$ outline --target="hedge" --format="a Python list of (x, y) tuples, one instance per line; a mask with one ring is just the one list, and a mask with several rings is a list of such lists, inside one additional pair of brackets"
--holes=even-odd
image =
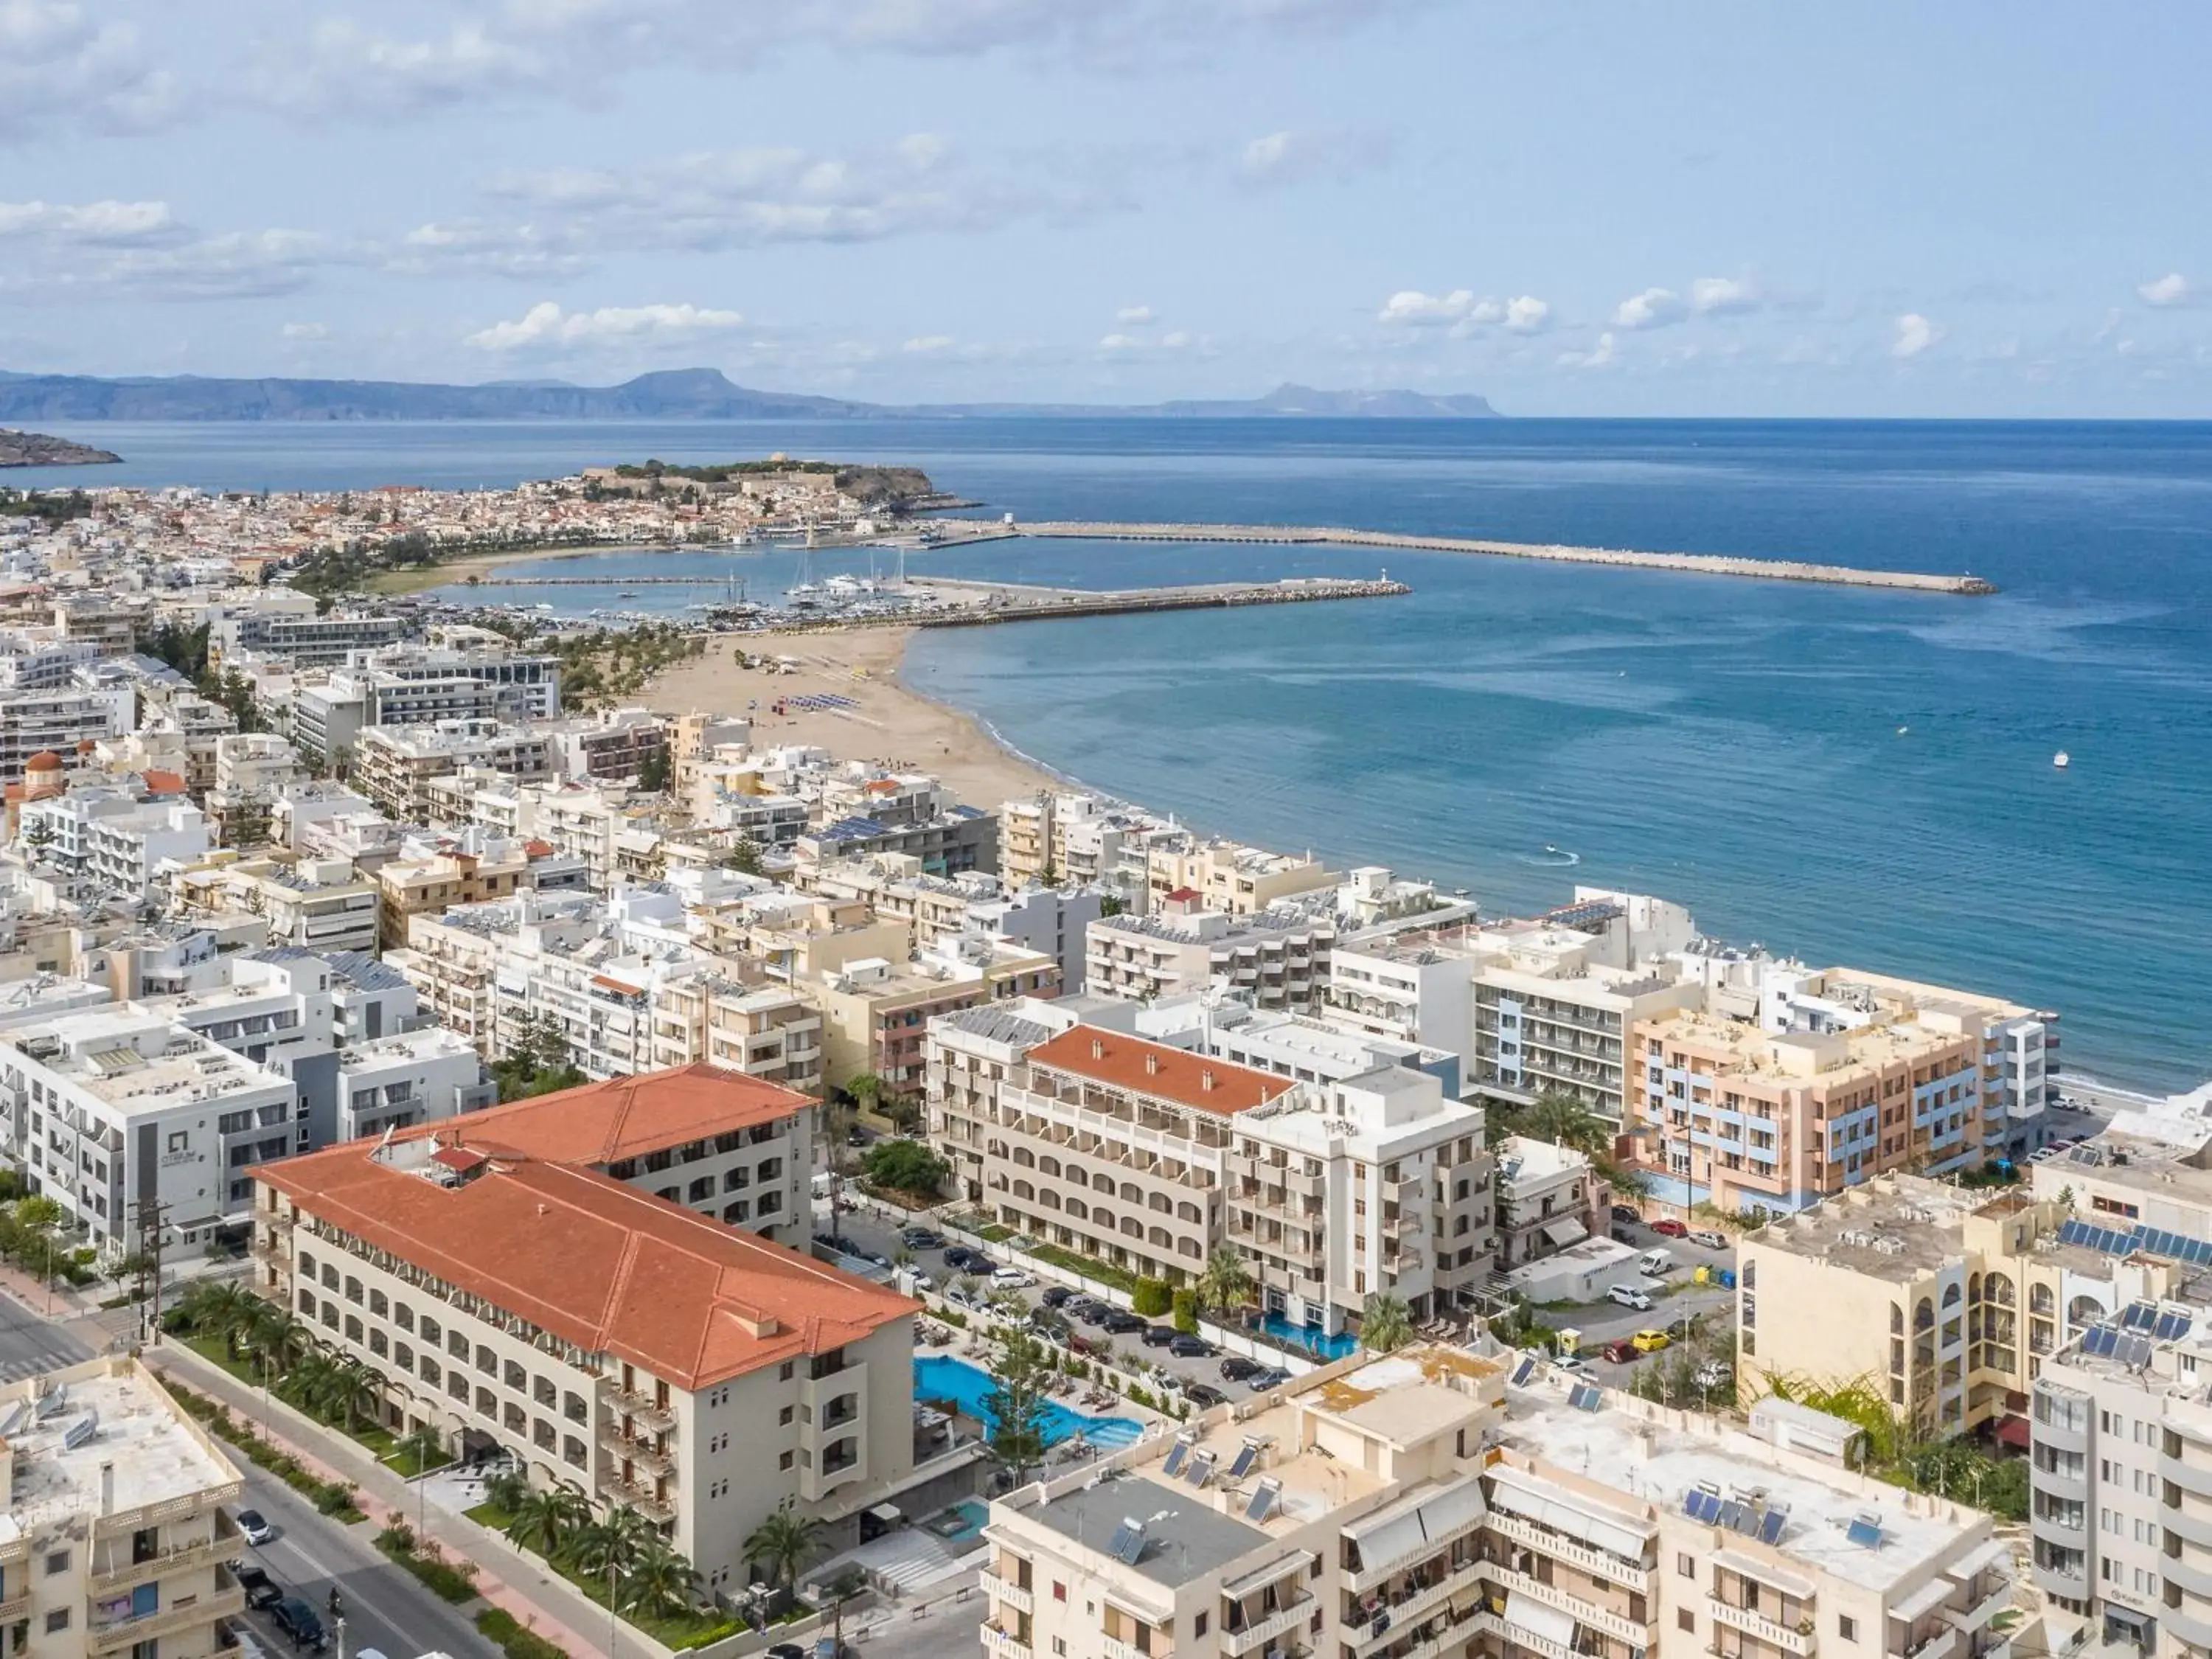
[(1181, 1288), (1173, 1291), (1171, 1300), (1172, 1322), (1176, 1331), (1195, 1335), (1199, 1326), (1199, 1315), (1195, 1291), (1188, 1288)]
[(566, 1650), (524, 1627), (504, 1609), (491, 1607), (478, 1614), (475, 1622), (479, 1633), (500, 1647), (507, 1659), (568, 1659)]
[(1165, 1280), (1141, 1276), (1136, 1281), (1132, 1291), (1133, 1313), (1148, 1317), (1155, 1317), (1169, 1312), (1172, 1304), (1172, 1294)]

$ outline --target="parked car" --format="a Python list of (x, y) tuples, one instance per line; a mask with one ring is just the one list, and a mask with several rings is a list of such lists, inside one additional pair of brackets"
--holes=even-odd
[(258, 1510), (244, 1507), (237, 1512), (236, 1520), (240, 1533), (248, 1545), (258, 1547), (270, 1541), (274, 1535), (273, 1527)]
[(1638, 1271), (1650, 1278), (1662, 1278), (1673, 1270), (1675, 1265), (1671, 1253), (1664, 1249), (1655, 1249), (1644, 1253), (1636, 1260)]
[(994, 1271), (990, 1279), (994, 1288), (1019, 1290), (1034, 1286), (1036, 1282), (1033, 1275), (1016, 1267), (1009, 1265), (1000, 1267)]
[(1147, 1329), (1147, 1322), (1141, 1316), (1131, 1311), (1119, 1309), (1109, 1309), (1103, 1322), (1103, 1327), (1107, 1332), (1115, 1334), (1131, 1334)]
[(1728, 1235), (1717, 1230), (1707, 1229), (1692, 1231), (1689, 1236), (1691, 1241), (1714, 1251), (1727, 1252), (1732, 1249), (1732, 1241)]
[(1254, 1373), (1246, 1382), (1253, 1392), (1262, 1392), (1284, 1386), (1290, 1381), (1290, 1372), (1279, 1367), (1266, 1367)]
[(1243, 1356), (1232, 1354), (1223, 1358), (1219, 1370), (1221, 1376), (1226, 1381), (1236, 1382), (1244, 1381), (1264, 1369), (1257, 1360)]
[(1658, 1352), (1670, 1346), (1672, 1339), (1663, 1330), (1647, 1328), (1637, 1331), (1629, 1340), (1639, 1353), (1651, 1353)]
[(1723, 1362), (1714, 1360), (1701, 1364), (1695, 1374), (1695, 1381), (1699, 1388), (1716, 1389), (1727, 1385), (1731, 1376), (1729, 1367)]
[(1185, 1358), (1210, 1358), (1215, 1352), (1213, 1346), (1202, 1338), (1193, 1334), (1172, 1333), (1172, 1340), (1168, 1345), (1172, 1354)]
[(270, 1607), (269, 1618), (296, 1648), (307, 1648), (319, 1653), (328, 1646), (328, 1638), (319, 1615), (305, 1600), (295, 1595), (286, 1595)]
[(1673, 1238), (1681, 1238), (1688, 1236), (1689, 1229), (1683, 1222), (1669, 1218), (1650, 1223), (1650, 1230), (1655, 1233), (1662, 1237)]
[(912, 1288), (917, 1291), (927, 1291), (936, 1289), (936, 1281), (932, 1275), (925, 1272), (909, 1269), (908, 1273)]
[(1228, 1396), (1218, 1389), (1203, 1382), (1192, 1382), (1182, 1390), (1184, 1397), (1194, 1406), (1204, 1408), (1217, 1407), (1228, 1403)]
[(1618, 1222), (1632, 1224), (1641, 1221), (1640, 1212), (1633, 1206), (1621, 1204), (1615, 1204), (1610, 1206), (1610, 1219)]
[(1112, 1345), (1106, 1338), (1085, 1335), (1079, 1332), (1070, 1334), (1067, 1345), (1072, 1351), (1079, 1354), (1092, 1355), (1110, 1350)]
[(1165, 1347), (1171, 1348), (1181, 1334), (1170, 1325), (1151, 1325), (1145, 1329), (1140, 1339), (1144, 1346), (1156, 1348)]
[(1638, 1351), (1630, 1340), (1620, 1339), (1607, 1344), (1601, 1350), (1602, 1357), (1609, 1362), (1616, 1364), (1632, 1364), (1640, 1357)]
[(1587, 1373), (1590, 1370), (1588, 1361), (1580, 1354), (1557, 1356), (1551, 1362), (1553, 1369), (1568, 1376), (1578, 1376)]
[(258, 1565), (241, 1564), (232, 1568), (233, 1576), (239, 1588), (244, 1592), (246, 1607), (256, 1610), (269, 1607), (283, 1599), (285, 1593), (264, 1568)]
[(1093, 1300), (1086, 1300), (1080, 1303), (1069, 1304), (1066, 1311), (1084, 1323), (1096, 1327), (1104, 1325), (1109, 1318), (1117, 1310), (1110, 1304)]
[(1040, 1302), (1042, 1306), (1054, 1309), (1063, 1309), (1076, 1298), (1076, 1292), (1070, 1287), (1060, 1285), (1054, 1285), (1046, 1288), (1041, 1294)]
[(1699, 1316), (1693, 1313), (1682, 1315), (1669, 1322), (1665, 1328), (1669, 1337), (1678, 1341), (1687, 1340), (1695, 1331)]
[(810, 1659), (808, 1650), (798, 1644), (785, 1642), (773, 1644), (765, 1650), (765, 1659)]
[(964, 1246), (956, 1245), (944, 1250), (943, 1259), (946, 1266), (958, 1272), (980, 1273), (992, 1270), (994, 1265), (980, 1253)]
[(942, 1294), (945, 1301), (957, 1307), (966, 1309), (974, 1309), (981, 1306), (981, 1296), (973, 1295), (962, 1285), (956, 1282), (945, 1289)]
[(1654, 1304), (1651, 1297), (1641, 1289), (1627, 1285), (1613, 1285), (1607, 1289), (1606, 1295), (1607, 1300), (1640, 1311), (1650, 1310)]
[(919, 1249), (940, 1248), (945, 1242), (941, 1235), (925, 1228), (906, 1228), (901, 1235), (902, 1243), (909, 1249)]

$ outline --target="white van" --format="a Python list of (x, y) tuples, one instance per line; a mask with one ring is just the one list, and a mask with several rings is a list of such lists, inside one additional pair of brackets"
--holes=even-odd
[(1655, 1249), (1643, 1254), (1637, 1258), (1638, 1269), (1647, 1277), (1662, 1278), (1673, 1270), (1675, 1265), (1670, 1252), (1662, 1249)]

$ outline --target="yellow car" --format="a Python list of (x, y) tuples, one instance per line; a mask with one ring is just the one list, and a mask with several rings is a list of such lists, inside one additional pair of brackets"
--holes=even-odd
[(1647, 1354), (1656, 1352), (1670, 1346), (1671, 1339), (1663, 1330), (1647, 1328), (1636, 1332), (1631, 1339), (1632, 1344), (1638, 1352)]

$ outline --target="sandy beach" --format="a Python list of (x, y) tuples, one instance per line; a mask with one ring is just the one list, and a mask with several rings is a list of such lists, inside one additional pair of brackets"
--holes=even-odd
[[(984, 807), (1066, 785), (1005, 750), (973, 718), (920, 695), (896, 678), (914, 629), (882, 626), (714, 637), (702, 657), (664, 672), (647, 689), (648, 705), (666, 714), (702, 710), (741, 716), (750, 713), (757, 746), (791, 743), (819, 746), (838, 757), (912, 768), (938, 775), (963, 803)], [(777, 700), (824, 693), (853, 699), (851, 708), (769, 712)], [(733, 660), (732, 646), (740, 646), (751, 656), (788, 659), (793, 672), (739, 668)]]

